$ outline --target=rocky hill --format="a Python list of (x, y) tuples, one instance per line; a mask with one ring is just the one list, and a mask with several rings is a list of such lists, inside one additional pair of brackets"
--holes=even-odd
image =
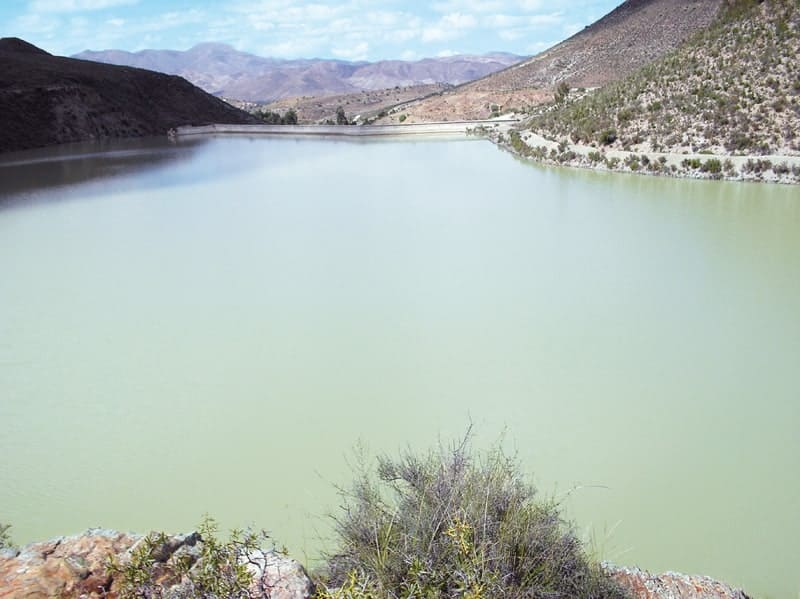
[(551, 138), (569, 138), (573, 141), (638, 152), (711, 153), (718, 155), (800, 155), (800, 3), (796, 0), (738, 0), (728, 4), (716, 23), (676, 51), (627, 78), (575, 102), (566, 101), (559, 107), (536, 119), (530, 128)]
[(76, 58), (121, 65), (134, 66), (182, 76), (210, 93), (224, 97), (256, 102), (268, 102), (294, 96), (323, 96), (393, 88), (443, 83), (453, 85), (476, 79), (520, 61), (524, 57), (503, 53), (495, 53), (478, 56), (464, 55), (425, 59), (417, 61), (386, 60), (372, 63), (314, 59), (285, 60), (262, 57), (236, 50), (228, 45), (216, 43), (203, 43), (185, 51), (159, 50), (145, 50), (134, 53), (115, 50), (81, 52)]
[(54, 56), (17, 38), (1, 38), (0, 46), (0, 152), (26, 149), (62, 143), (113, 137), (132, 137), (164, 134), (170, 129), (180, 125), (218, 123), (245, 123), (258, 122), (255, 118), (208, 94), (181, 78), (135, 68), (107, 65), (86, 61)]
[(457, 88), (436, 98), (427, 99), (409, 106), (405, 113), (410, 122), (443, 119), (472, 119), (487, 118), (495, 105), (500, 111), (518, 110), (551, 101), (555, 85), (564, 82), (571, 87), (596, 87), (622, 78), (677, 47), (692, 35), (708, 26), (718, 13), (723, 0), (627, 0), (613, 11), (568, 39), (526, 61)]

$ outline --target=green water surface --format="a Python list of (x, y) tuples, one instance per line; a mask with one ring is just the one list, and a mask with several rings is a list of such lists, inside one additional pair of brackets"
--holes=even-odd
[(128, 530), (190, 530), (207, 511), (227, 525), (265, 526), (300, 559), (314, 559), (330, 529), (324, 513), (338, 504), (334, 485), (348, 482), (348, 453), (359, 439), (375, 453), (457, 439), (474, 422), (476, 446), (487, 446), (502, 434), (544, 494), (556, 494), (598, 554), (620, 564), (714, 575), (761, 597), (799, 597), (800, 567), (800, 190), (796, 187), (677, 180), (538, 167), (520, 163), (484, 141), (361, 141), (224, 138), (172, 145), (157, 141), (49, 150), (5, 157), (0, 174), (0, 521), (12, 522), (16, 541), (27, 542), (99, 526)]

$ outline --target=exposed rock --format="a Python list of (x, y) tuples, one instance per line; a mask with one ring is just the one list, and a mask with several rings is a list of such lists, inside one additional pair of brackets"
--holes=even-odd
[[(111, 557), (124, 564), (140, 544), (145, 542), (145, 536), (98, 529), (92, 529), (83, 534), (27, 545), (19, 553), (8, 551), (0, 555), (0, 599), (117, 599), (121, 584), (107, 567)], [(312, 583), (299, 563), (276, 552), (259, 550), (250, 553), (245, 559), (253, 576), (253, 583), (249, 591), (251, 599), (307, 599), (312, 591)], [(200, 556), (199, 545), (203, 542), (197, 532), (187, 535), (164, 536), (152, 551), (154, 583), (160, 586), (165, 597), (188, 597), (186, 590), (192, 586), (177, 575), (173, 566), (178, 560), (187, 559), (190, 564), (195, 564)]]
[(0, 556), (0, 599), (49, 599), (54, 597), (99, 598), (112, 586), (112, 578), (106, 569), (106, 562), (109, 556), (123, 554), (142, 537), (106, 530), (92, 529), (81, 535), (59, 538), (26, 546), (14, 557)]
[(672, 572), (668, 572), (661, 574), (654, 574), (635, 568), (618, 567), (611, 564), (604, 563), (602, 568), (636, 599), (750, 599), (748, 595), (740, 589), (735, 589), (721, 582), (705, 576), (688, 575)]
[(245, 561), (253, 577), (253, 582), (250, 588), (250, 594), (252, 598), (275, 599), (297, 599), (309, 597), (313, 592), (313, 586), (306, 572), (300, 563), (275, 551), (267, 551), (257, 550), (247, 555)]

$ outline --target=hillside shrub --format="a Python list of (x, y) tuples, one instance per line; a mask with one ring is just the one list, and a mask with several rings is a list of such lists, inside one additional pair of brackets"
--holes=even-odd
[(296, 125), (298, 121), (297, 112), (293, 109), (289, 109), (283, 116), (279, 113), (266, 110), (257, 111), (253, 114), (263, 120), (266, 124), (279, 125)]
[(604, 145), (609, 145), (615, 142), (617, 138), (617, 133), (615, 129), (606, 129), (599, 134), (598, 139), (599, 142)]
[(570, 92), (570, 88), (568, 84), (562, 81), (557, 85), (554, 96), (556, 103), (561, 103), (565, 101), (568, 97)]
[(715, 159), (708, 159), (701, 165), (700, 170), (701, 172), (708, 173), (715, 175), (722, 173), (722, 163), (719, 159), (713, 158)]
[(335, 534), (339, 547), (327, 557), (326, 567), (317, 577), (318, 597), (325, 599), (450, 598), (477, 599), (499, 597), (623, 598), (625, 594), (587, 557), (572, 528), (562, 520), (556, 501), (539, 498), (534, 488), (523, 479), (517, 463), (496, 448), (483, 455), (474, 455), (466, 439), (460, 446), (417, 454), (405, 452), (399, 458), (379, 457), (375, 468), (368, 468), (363, 459), (351, 489), (342, 492), (342, 513), (335, 518)]
[(13, 542), (9, 532), (11, 525), (7, 524), (0, 523), (0, 549), (13, 549), (15, 546)]
[(255, 533), (251, 531), (234, 530), (227, 541), (219, 540), (217, 523), (207, 515), (198, 529), (199, 537), (199, 554), (195, 559), (187, 553), (165, 564), (164, 555), (169, 538), (162, 532), (151, 533), (137, 545), (126, 560), (110, 559), (106, 568), (120, 583), (119, 599), (147, 599), (164, 597), (168, 587), (181, 581), (181, 587), (170, 589), (170, 599), (249, 599), (252, 576), (247, 566), (246, 557), (250, 552), (260, 547), (268, 537), (265, 532)]
[(687, 159), (682, 160), (681, 165), (682, 167), (691, 169), (696, 170), (700, 168), (702, 163), (700, 159), (695, 158)]

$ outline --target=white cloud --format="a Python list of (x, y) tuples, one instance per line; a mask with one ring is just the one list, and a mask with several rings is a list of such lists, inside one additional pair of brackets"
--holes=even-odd
[(80, 12), (100, 10), (119, 6), (136, 4), (139, 0), (32, 0), (29, 4), (29, 11), (34, 13), (39, 12), (46, 12), (50, 13), (59, 12)]
[[(185, 49), (201, 41), (219, 41), (231, 44), (241, 50), (284, 58), (338, 56), (353, 59), (368, 59), (429, 56), (447, 48), (474, 52), (500, 50), (527, 53), (543, 39), (552, 40), (579, 30), (581, 16), (598, 10), (596, 3), (610, 0), (516, 0), (432, 0), (430, 4), (400, 3), (395, 0), (230, 0), (221, 3), (187, 2), (187, 9), (158, 14), (158, 4), (153, 0), (1, 0), (22, 7), (12, 22), (14, 33), (33, 40), (53, 52), (78, 52), (87, 44), (120, 49), (166, 48)], [(113, 14), (101, 13), (93, 19), (92, 11), (114, 8)], [(74, 16), (87, 16), (92, 22), (70, 21)], [(125, 5), (138, 5), (135, 11), (125, 11)]]
[(418, 27), (414, 28), (410, 27), (408, 28), (400, 29), (396, 29), (388, 32), (385, 37), (386, 40), (395, 43), (401, 43), (408, 42), (416, 38), (421, 36), (421, 29)]
[(518, 2), (519, 8), (524, 11), (536, 11), (541, 9), (545, 6), (543, 0), (522, 0)]
[(341, 46), (332, 48), (332, 53), (337, 57), (352, 61), (366, 60), (369, 49), (369, 43), (362, 41), (350, 46)]
[(509, 41), (515, 41), (522, 38), (524, 34), (522, 30), (516, 29), (503, 29), (498, 31), (498, 35), (502, 40)]
[(14, 28), (24, 36), (49, 34), (60, 28), (61, 22), (59, 18), (48, 15), (30, 14), (19, 16), (15, 21)]
[(442, 0), (444, 1), (434, 2), (432, 6), (435, 11), (442, 13), (449, 13), (458, 12), (474, 14), (496, 12), (507, 9), (508, 2), (500, 0)]
[(456, 13), (451, 13), (444, 16), (441, 21), (442, 25), (446, 27), (450, 27), (454, 29), (461, 30), (473, 28), (477, 25), (477, 20), (472, 14)]
[(422, 42), (437, 42), (453, 40), (464, 35), (465, 32), (475, 27), (479, 23), (472, 14), (456, 13), (450, 13), (441, 17), (437, 23), (422, 30)]

